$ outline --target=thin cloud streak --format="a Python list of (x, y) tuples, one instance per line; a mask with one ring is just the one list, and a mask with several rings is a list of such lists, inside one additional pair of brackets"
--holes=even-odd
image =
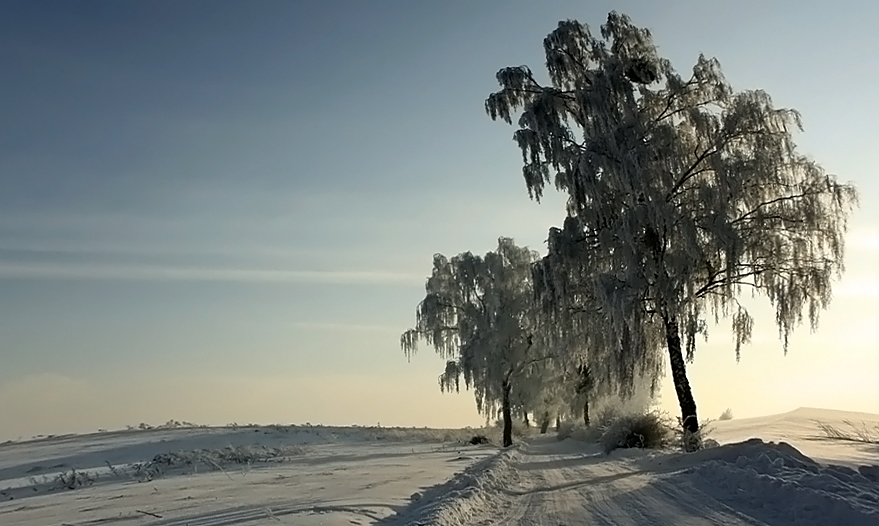
[(383, 326), (379, 325), (357, 324), (338, 323), (328, 322), (297, 322), (292, 325), (303, 330), (326, 331), (366, 332), (383, 333), (394, 333), (399, 334), (401, 331), (399, 327)]
[(267, 244), (259, 245), (247, 245), (239, 244), (232, 246), (179, 246), (171, 244), (137, 244), (127, 245), (120, 243), (82, 242), (74, 241), (63, 243), (56, 242), (44, 243), (11, 242), (0, 239), (0, 252), (19, 255), (65, 255), (88, 256), (96, 258), (119, 256), (155, 256), (186, 257), (190, 256), (203, 257), (226, 257), (246, 255), (254, 257), (266, 257), (291, 259), (295, 258), (328, 256), (332, 257), (353, 256), (355, 251), (322, 247), (318, 248), (277, 246)]
[(0, 262), (0, 279), (56, 279), (79, 280), (162, 281), (269, 283), (285, 283), (296, 284), (307, 283), (330, 284), (379, 284), (383, 285), (400, 284), (422, 284), (424, 277), (411, 274), (375, 271), (323, 271), (203, 268), (159, 266), (77, 265), (37, 263), (28, 264)]

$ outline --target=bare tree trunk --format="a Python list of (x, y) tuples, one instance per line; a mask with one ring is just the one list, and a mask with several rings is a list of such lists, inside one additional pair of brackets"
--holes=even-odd
[(510, 403), (510, 396), (511, 386), (508, 381), (503, 381), (502, 388), (503, 393), (502, 400), (503, 432), (503, 447), (508, 447), (512, 445), (512, 419)]
[(557, 433), (560, 429), (561, 425), (561, 420), (560, 415), (557, 415), (556, 418), (556, 423), (555, 425)]
[(681, 340), (677, 320), (663, 313), (663, 320), (665, 327), (673, 381), (681, 410), (683, 429), (688, 432), (696, 433), (699, 429), (696, 404), (686, 374), (686, 367), (682, 351)]
[(579, 395), (583, 395), (583, 416), (584, 422), (587, 427), (590, 425), (589, 406), (589, 395), (593, 387), (593, 380), (590, 367), (581, 364), (578, 368), (579, 380), (576, 389), (576, 393)]
[(540, 429), (540, 434), (546, 434), (549, 427), (551, 421), (549, 412), (545, 411), (541, 422)]

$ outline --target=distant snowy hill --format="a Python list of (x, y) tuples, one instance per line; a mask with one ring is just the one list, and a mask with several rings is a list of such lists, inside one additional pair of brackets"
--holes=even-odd
[(853, 467), (864, 464), (879, 464), (879, 444), (864, 444), (856, 441), (830, 440), (820, 425), (828, 425), (841, 432), (852, 435), (865, 428), (879, 443), (879, 415), (867, 413), (811, 408), (800, 408), (787, 413), (747, 419), (712, 422), (709, 426), (714, 428), (711, 436), (722, 444), (742, 441), (752, 438), (760, 438), (765, 441), (788, 442), (806, 455), (819, 462), (839, 464)]

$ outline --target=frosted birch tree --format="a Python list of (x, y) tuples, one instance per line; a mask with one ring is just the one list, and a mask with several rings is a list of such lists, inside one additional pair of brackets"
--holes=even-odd
[(482, 257), (466, 252), (449, 259), (440, 254), (434, 256), (432, 275), (427, 279), (425, 296), (416, 309), (416, 326), (401, 335), (401, 347), (408, 358), (417, 351), (418, 342), (422, 340), (433, 347), (447, 363), (445, 371), (439, 378), (441, 390), (459, 390), (462, 377), (466, 387), (474, 390), (478, 410), (485, 415), (494, 415), (500, 407), (504, 425), (502, 442), (505, 447), (512, 444), (512, 417), (516, 402), (524, 411), (525, 396), (533, 392), (522, 384), (533, 377), (531, 369), (547, 359), (547, 349), (540, 345), (540, 321), (535, 305), (532, 278), (532, 265), (538, 258), (538, 254), (524, 247), (517, 247), (510, 238), (500, 238), (497, 250), (489, 252)]
[[(588, 242), (578, 218), (568, 216), (562, 228), (551, 228), (547, 239), (548, 255), (534, 264), (533, 271), (536, 294), (543, 313), (550, 328), (545, 332), (550, 336), (553, 347), (560, 350), (557, 361), (563, 364), (567, 383), (572, 394), (569, 400), (571, 412), (581, 416), (586, 426), (590, 425), (589, 408), (592, 401), (614, 395), (627, 399), (637, 391), (648, 387), (652, 396), (664, 371), (661, 335), (657, 332), (658, 325), (650, 320), (643, 310), (634, 310), (627, 319), (613, 319), (606, 315), (607, 307), (601, 304), (595, 290), (596, 278), (614, 275), (618, 270), (613, 267), (613, 258), (599, 257), (596, 244)], [(632, 340), (634, 332), (640, 332), (642, 347), (634, 346)], [(621, 288), (619, 294), (631, 292)], [(622, 325), (613, 325), (615, 320)]]
[(751, 335), (753, 318), (737, 299), (746, 291), (765, 296), (775, 309), (775, 321), (786, 353), (790, 332), (806, 319), (814, 330), (830, 300), (832, 280), (841, 274), (847, 218), (857, 199), (856, 192), (796, 150), (792, 134), (802, 127), (798, 112), (775, 107), (765, 91), (734, 91), (722, 74), (718, 61), (700, 55), (690, 74), (681, 77), (657, 51), (648, 29), (636, 27), (627, 16), (611, 12), (598, 37), (579, 21), (563, 21), (544, 41), (548, 82), (540, 82), (527, 66), (502, 68), (496, 76), (501, 89), (488, 97), (485, 106), (490, 117), (511, 123), (517, 113), (519, 126), (513, 137), (523, 154), (523, 173), (530, 196), (539, 201), (548, 183), (568, 194), (566, 225), (550, 232), (549, 254), (538, 268), (538, 287), (568, 310), (581, 312), (589, 349), (599, 351), (605, 371), (593, 369), (594, 375), (613, 374), (623, 386), (636, 370), (656, 367), (657, 353), (666, 350), (685, 432), (699, 431), (696, 405), (686, 373), (685, 357), (692, 361), (697, 335), (706, 335), (706, 318), (731, 320), (736, 357)]

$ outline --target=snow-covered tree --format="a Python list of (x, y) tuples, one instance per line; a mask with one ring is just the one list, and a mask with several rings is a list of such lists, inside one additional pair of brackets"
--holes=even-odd
[[(562, 229), (551, 228), (548, 238), (548, 255), (533, 265), (533, 277), (540, 305), (551, 329), (545, 332), (551, 336), (553, 347), (559, 350), (557, 360), (565, 372), (563, 382), (568, 393), (569, 411), (589, 426), (589, 407), (591, 402), (614, 395), (627, 399), (637, 391), (643, 391), (645, 380), (652, 396), (664, 369), (661, 340), (655, 330), (657, 325), (643, 320), (643, 312), (636, 311), (623, 327), (613, 325), (593, 290), (595, 276), (609, 275), (615, 273), (612, 258), (598, 258), (593, 244), (584, 242), (584, 232), (576, 218), (568, 217)], [(635, 348), (631, 343), (631, 331), (647, 330), (643, 336), (652, 338), (645, 347)]]
[(554, 418), (561, 413), (568, 403), (571, 392), (565, 382), (565, 372), (559, 359), (559, 350), (547, 342), (545, 331), (540, 331), (539, 337), (535, 338), (535, 342), (539, 342), (542, 354), (534, 356), (540, 360), (531, 359), (531, 365), (524, 370), (517, 382), (517, 397), (521, 402), (522, 408), (532, 412), (536, 424), (540, 427), (541, 433), (545, 433)]
[(417, 307), (415, 327), (401, 335), (401, 347), (409, 358), (416, 352), (419, 340), (423, 340), (434, 348), (447, 363), (445, 371), (440, 377), (441, 390), (459, 390), (462, 377), (466, 387), (474, 390), (478, 410), (485, 415), (494, 415), (500, 407), (504, 424), (503, 437), (504, 447), (512, 444), (512, 417), (514, 410), (527, 411), (528, 398), (535, 390), (524, 384), (535, 381), (531, 369), (548, 359), (547, 349), (540, 345), (541, 321), (535, 306), (532, 279), (532, 265), (540, 256), (527, 248), (516, 246), (511, 238), (499, 238), (497, 250), (488, 252), (482, 257), (466, 252), (449, 259), (440, 254), (434, 256), (432, 275), (426, 281), (426, 295)]
[(841, 273), (847, 217), (857, 198), (856, 192), (796, 150), (792, 134), (802, 126), (797, 111), (776, 108), (765, 91), (734, 91), (724, 78), (717, 60), (700, 56), (687, 78), (676, 73), (668, 60), (658, 55), (649, 30), (634, 26), (627, 16), (611, 12), (598, 37), (579, 21), (564, 21), (543, 41), (549, 82), (541, 83), (527, 66), (503, 68), (496, 76), (501, 88), (486, 99), (486, 112), (511, 124), (515, 112), (521, 111), (514, 137), (523, 154), (523, 173), (530, 196), (539, 201), (548, 182), (569, 195), (564, 227), (550, 231), (549, 256), (537, 267), (538, 287), (566, 310), (581, 315), (581, 334), (598, 360), (589, 360), (597, 380), (606, 375), (625, 386), (636, 374), (657, 367), (657, 354), (666, 348), (685, 431), (698, 431), (696, 406), (686, 374), (685, 359), (692, 360), (697, 334), (706, 335), (706, 317), (731, 319), (737, 357), (743, 344), (749, 341), (753, 320), (738, 299), (745, 289), (768, 298), (775, 310), (775, 320), (786, 353), (789, 333), (807, 317), (813, 330), (831, 298), (831, 281)]

